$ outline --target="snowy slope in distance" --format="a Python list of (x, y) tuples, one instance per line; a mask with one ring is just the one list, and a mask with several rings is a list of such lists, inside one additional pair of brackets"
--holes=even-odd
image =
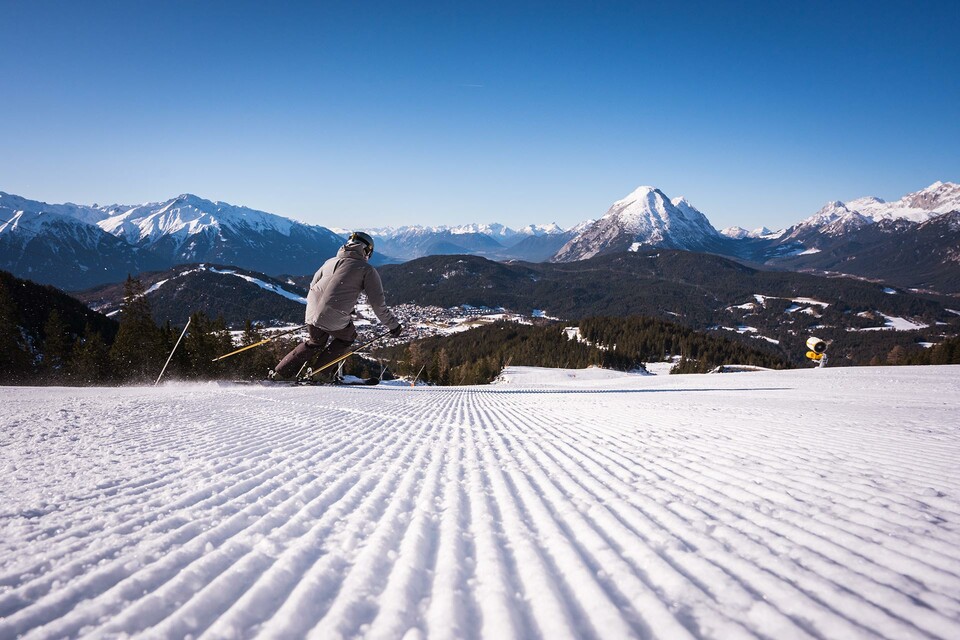
[(0, 637), (148, 637), (379, 638), (955, 638), (960, 636), (960, 437), (960, 367), (848, 368), (691, 376), (662, 376), (509, 369), (506, 384), (464, 388), (384, 388), (282, 387), (176, 383), (158, 388), (0, 388), (4, 481), (0, 486)]
[(233, 270), (222, 270), (211, 267), (208, 270), (218, 274), (233, 275), (254, 284), (262, 289), (266, 290), (298, 303), (307, 304), (306, 298), (300, 295), (291, 292), (279, 286), (248, 275), (239, 273)]

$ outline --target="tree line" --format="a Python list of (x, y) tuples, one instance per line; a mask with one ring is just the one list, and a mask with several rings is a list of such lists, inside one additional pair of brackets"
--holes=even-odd
[(440, 385), (465, 385), (490, 383), (509, 365), (567, 368), (584, 368), (590, 366), (606, 366), (605, 353), (598, 348), (566, 338), (558, 325), (536, 326), (500, 321), (490, 325), (455, 334), (421, 339), (407, 344), (388, 347), (377, 350), (376, 357), (388, 363), (394, 374)]
[(580, 339), (570, 339), (560, 325), (531, 326), (501, 321), (488, 326), (457, 334), (429, 338), (378, 350), (377, 356), (390, 363), (395, 374), (441, 385), (484, 384), (493, 381), (507, 365), (562, 368), (581, 368), (596, 366), (622, 371), (642, 369), (647, 362), (659, 362), (677, 355), (682, 356), (672, 371), (679, 373), (705, 372), (725, 364), (743, 364), (772, 368), (788, 368), (790, 363), (777, 354), (760, 350), (720, 337), (697, 332), (677, 324), (648, 317), (592, 317), (579, 322)]
[[(781, 369), (792, 365), (775, 348), (701, 332), (657, 318), (635, 315), (622, 317), (592, 316), (579, 321), (580, 340), (569, 340), (558, 324), (532, 326), (503, 322), (457, 334), (429, 338), (378, 350), (372, 358), (349, 358), (344, 371), (365, 377), (395, 374), (443, 385), (491, 383), (508, 365), (578, 368), (594, 366), (628, 371), (678, 355), (674, 373), (704, 372), (725, 364), (742, 364)], [(119, 322), (106, 318), (52, 287), (43, 287), (0, 271), (0, 384), (45, 384), (100, 385), (154, 382), (182, 331), (182, 327), (155, 321), (141, 281), (130, 276), (124, 284), (124, 300)], [(197, 311), (191, 317), (189, 330), (169, 365), (167, 379), (261, 379), (292, 345), (293, 339), (277, 340), (221, 362), (211, 362), (217, 356), (264, 339), (264, 327), (247, 321), (239, 340), (235, 340), (222, 320)], [(852, 351), (861, 356), (873, 354), (869, 361), (852, 361), (838, 345), (831, 345), (831, 362), (857, 364), (960, 364), (960, 338), (943, 339), (930, 349), (921, 349), (908, 333), (846, 332), (846, 339), (863, 342)], [(803, 352), (802, 335), (783, 336), (791, 351)], [(867, 346), (893, 339), (894, 347), (881, 352)], [(820, 328), (821, 337), (830, 341), (834, 336)]]
[(580, 320), (579, 329), (584, 339), (593, 344), (601, 345), (609, 349), (608, 358), (614, 368), (630, 367), (633, 362), (656, 362), (679, 356), (680, 360), (671, 371), (675, 373), (704, 373), (724, 364), (738, 364), (777, 369), (788, 368), (793, 366), (777, 352), (758, 346), (754, 347), (722, 337), (695, 331), (685, 326), (653, 318), (640, 316), (624, 317), (593, 317)]
[[(71, 306), (51, 302), (52, 298), (38, 287), (20, 295), (13, 287), (29, 285), (12, 277), (1, 277), (0, 282), (0, 384), (38, 384), (101, 385), (154, 382), (184, 329), (168, 322), (162, 325), (155, 324), (142, 282), (130, 276), (124, 284), (124, 298), (119, 322), (84, 321)], [(237, 348), (222, 318), (211, 318), (200, 311), (191, 315), (189, 329), (169, 365), (165, 377), (184, 379), (261, 379), (289, 347), (289, 343), (270, 343), (229, 360), (213, 363), (214, 358)], [(265, 339), (264, 328), (248, 321), (240, 340), (241, 345), (248, 345)], [(40, 322), (30, 304), (17, 304), (24, 295), (43, 299), (47, 317)]]
[(931, 365), (960, 364), (960, 337), (952, 337), (919, 352), (910, 353), (905, 350), (899, 350), (895, 346), (888, 355), (884, 364)]

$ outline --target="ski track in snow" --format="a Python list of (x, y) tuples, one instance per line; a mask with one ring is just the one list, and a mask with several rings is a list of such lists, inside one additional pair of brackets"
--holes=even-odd
[(813, 370), (696, 376), (650, 376), (513, 369), (510, 384), (463, 388), (352, 388), (174, 384), (156, 389), (0, 389), (0, 638), (124, 637), (199, 638), (753, 638), (959, 638), (960, 621), (960, 366)]

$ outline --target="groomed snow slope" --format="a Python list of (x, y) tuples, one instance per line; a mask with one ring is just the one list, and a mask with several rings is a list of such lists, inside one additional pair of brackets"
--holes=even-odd
[(693, 376), (640, 376), (511, 370), (511, 383), (471, 388), (327, 388), (190, 385), (115, 389), (0, 389), (0, 638), (112, 637), (144, 633), (147, 637), (382, 638), (804, 638), (958, 638), (960, 629), (960, 366), (812, 370)]

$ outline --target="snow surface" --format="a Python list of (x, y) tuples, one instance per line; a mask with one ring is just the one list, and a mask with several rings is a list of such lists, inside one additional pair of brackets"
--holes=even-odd
[(166, 279), (158, 281), (145, 290), (143, 296), (154, 292), (160, 289), (163, 285), (169, 281), (169, 279)]
[[(765, 307), (767, 300), (779, 299), (780, 300), (789, 300), (796, 305), (814, 305), (826, 308), (831, 304), (814, 299), (805, 297), (789, 298), (785, 298), (760, 294), (754, 294), (753, 296), (757, 303)], [(791, 313), (797, 310), (792, 306), (786, 310), (787, 313)]]
[(505, 384), (468, 388), (386, 387), (356, 388), (186, 384), (120, 389), (0, 388), (0, 638), (120, 637), (134, 633), (150, 637), (589, 638), (960, 638), (960, 366), (819, 369), (689, 376), (640, 376), (597, 370), (508, 369)]
[[(876, 312), (876, 315), (881, 316), (884, 320), (884, 326), (854, 329), (849, 329), (849, 331), (878, 331), (883, 330), (906, 331), (911, 331), (923, 329), (929, 327), (929, 325), (912, 321), (901, 317), (889, 316)], [(857, 314), (862, 316), (863, 314)]]

